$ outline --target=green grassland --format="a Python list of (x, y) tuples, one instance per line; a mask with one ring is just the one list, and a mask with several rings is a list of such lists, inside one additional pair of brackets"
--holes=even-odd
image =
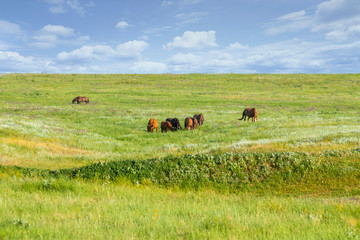
[[(359, 75), (163, 75), (76, 75), (21, 74), (0, 76), (0, 88), (1, 158), (1, 164), (54, 169), (80, 166), (103, 161), (131, 159), (144, 159), (189, 153), (263, 151), (295, 151), (318, 152), (333, 148), (346, 149), (358, 146), (360, 127), (359, 120), (360, 92)], [(154, 118), (160, 122), (169, 117), (178, 117), (183, 125), (185, 117), (202, 112), (205, 117), (205, 125), (192, 132), (181, 131), (167, 134), (146, 134), (146, 126), (149, 119)], [(257, 107), (259, 121), (255, 124), (237, 121), (245, 107)], [(72, 99), (79, 95), (87, 95), (90, 99), (90, 104), (71, 104)]]
[[(313, 75), (309, 74), (224, 74), (150, 75), (8, 74), (0, 76), (0, 239), (68, 239), (81, 237), (85, 239), (338, 239), (358, 239), (360, 234), (360, 74)], [(161, 122), (170, 117), (177, 117), (183, 127), (185, 117), (203, 112), (205, 118), (204, 125), (192, 131), (185, 131), (148, 133), (145, 126), (151, 117)], [(257, 123), (238, 121), (245, 107), (257, 107), (258, 119)], [(72, 99), (80, 95), (89, 97), (90, 104), (71, 104)]]

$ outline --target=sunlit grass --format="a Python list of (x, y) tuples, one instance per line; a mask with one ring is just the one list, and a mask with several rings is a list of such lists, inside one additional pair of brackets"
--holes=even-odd
[(359, 224), (359, 198), (355, 197), (347, 198), (325, 198), (266, 196), (259, 197), (251, 194), (229, 195), (220, 195), (212, 191), (196, 192), (184, 192), (169, 189), (165, 190), (152, 187), (134, 187), (123, 184), (112, 184), (86, 183), (76, 180), (70, 182), (64, 179), (50, 180), (22, 179), (13, 180), (9, 179), (3, 179), (0, 185), (0, 206), (2, 210), (0, 214), (0, 237), (13, 239), (36, 238), (45, 238), (68, 239), (81, 237), (87, 239), (117, 239), (121, 238), (150, 239), (176, 239), (180, 238), (191, 239), (209, 238), (216, 239), (357, 239), (360, 233)]

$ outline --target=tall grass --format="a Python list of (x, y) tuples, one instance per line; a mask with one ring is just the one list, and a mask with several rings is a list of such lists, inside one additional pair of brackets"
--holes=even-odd
[(0, 237), (7, 239), (42, 239), (71, 239), (75, 238), (96, 239), (238, 239), (357, 239), (360, 233), (359, 222), (359, 198), (328, 198), (265, 196), (260, 197), (251, 194), (229, 195), (220, 195), (211, 191), (195, 192), (189, 191), (185, 192), (168, 189), (160, 189), (152, 187), (130, 187), (126, 185), (90, 183), (85, 183), (79, 180), (55, 179), (51, 182), (34, 179), (23, 178), (19, 179), (3, 179), (0, 185), (0, 220)]

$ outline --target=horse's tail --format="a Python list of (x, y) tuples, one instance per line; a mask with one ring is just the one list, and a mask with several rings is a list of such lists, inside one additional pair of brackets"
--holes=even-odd
[(242, 116), (242, 118), (240, 119), (237, 120), (244, 120), (242, 119), (246, 118), (245, 111), (244, 109)]

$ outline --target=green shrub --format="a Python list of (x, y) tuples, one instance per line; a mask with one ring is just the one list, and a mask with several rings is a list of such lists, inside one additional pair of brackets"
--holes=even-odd
[[(74, 169), (50, 170), (41, 170), (28, 168), (0, 166), (0, 172), (6, 172), (14, 177), (21, 177), (21, 174), (27, 176), (45, 178), (44, 182), (38, 182), (34, 184), (28, 183), (22, 184), (24, 188), (46, 191), (74, 191), (64, 178), (78, 178), (90, 181), (119, 182), (166, 187), (189, 189), (197, 189), (210, 188), (225, 191), (235, 191), (253, 186), (258, 186), (267, 184), (280, 186), (285, 182), (296, 182), (308, 176), (318, 179), (322, 175), (322, 179), (331, 178), (339, 178), (352, 175), (357, 177), (360, 168), (360, 164), (350, 162), (346, 163), (332, 160), (332, 155), (327, 151), (317, 155), (313, 154), (295, 152), (249, 153), (237, 154), (233, 153), (211, 154), (188, 154), (181, 156), (170, 156), (163, 158), (156, 158), (145, 160), (133, 160), (115, 161), (104, 163), (98, 163)], [(358, 154), (358, 149), (348, 151), (337, 151), (336, 157), (345, 156), (349, 154)]]
[(73, 178), (81, 178), (89, 180), (101, 180), (114, 181), (119, 178), (124, 178), (129, 180), (133, 183), (151, 182), (153, 184), (168, 187), (168, 186), (197, 189), (207, 187), (227, 189), (241, 188), (241, 185), (262, 182), (268, 179), (275, 178), (284, 180), (294, 178), (301, 177), (309, 171), (317, 169), (320, 165), (314, 156), (307, 154), (286, 152), (284, 153), (255, 153), (239, 154), (225, 153), (216, 155), (202, 154), (189, 154), (179, 157), (172, 156), (139, 161), (139, 160), (116, 161), (105, 163), (98, 163), (76, 169), (71, 169), (52, 171), (49, 174), (56, 176), (61, 175), (66, 175)]

